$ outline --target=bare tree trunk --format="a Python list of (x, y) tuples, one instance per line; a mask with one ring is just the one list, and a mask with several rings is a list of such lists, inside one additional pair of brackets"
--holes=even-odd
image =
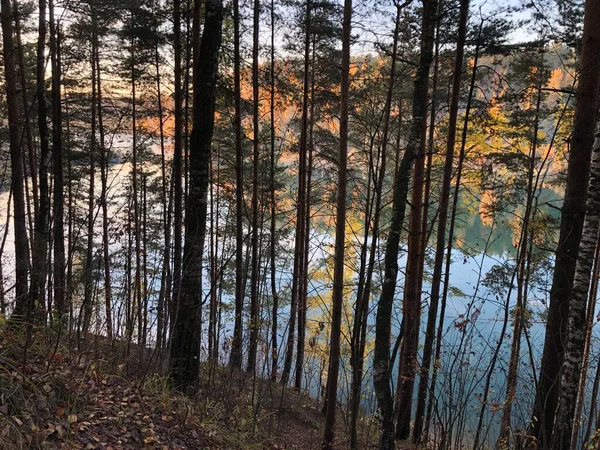
[(233, 0), (234, 44), (234, 122), (236, 161), (236, 259), (235, 263), (236, 271), (235, 312), (235, 319), (230, 361), (231, 366), (240, 369), (242, 364), (243, 309), (244, 297), (244, 266), (243, 243), (243, 165), (244, 161), (242, 143), (241, 114), (241, 82), (240, 65), (241, 61), (240, 50), (240, 25), (239, 0)]
[(305, 173), (304, 211), (303, 216), (304, 223), (302, 256), (301, 261), (302, 265), (299, 272), (298, 303), (298, 336), (295, 375), (295, 388), (301, 391), (304, 369), (307, 309), (308, 281), (308, 276), (310, 245), (311, 199), (311, 188), (314, 151), (315, 99), (315, 85), (314, 66), (316, 54), (314, 39), (312, 45), (312, 54), (310, 82), (310, 112), (307, 118), (307, 132), (306, 145), (308, 154), (308, 158)]
[[(163, 250), (163, 260), (161, 272), (161, 282), (157, 307), (157, 346), (162, 346), (167, 334), (167, 304), (166, 299), (170, 298), (171, 288), (171, 234), (172, 190), (172, 180), (168, 181), (167, 175), (165, 150), (164, 111), (162, 100), (162, 95), (160, 69), (159, 47), (157, 42), (155, 49), (155, 62), (157, 95), (159, 126), (161, 157), (161, 173), (162, 177), (161, 190), (161, 196), (163, 212), (164, 245)], [(158, 28), (157, 23), (154, 27)]]
[(567, 333), (567, 341), (565, 345), (565, 354), (559, 390), (560, 394), (552, 445), (552, 450), (569, 449), (571, 444), (573, 424), (579, 379), (582, 367), (586, 325), (586, 307), (598, 234), (600, 227), (600, 128), (597, 124), (596, 138), (592, 152), (591, 170), (586, 205), (586, 211), (570, 302)]
[(20, 145), (20, 126), (17, 90), (17, 78), (15, 58), (15, 47), (14, 43), (10, 0), (2, 0), (0, 4), (1, 8), (1, 20), (3, 39), (3, 50), (5, 73), (5, 84), (6, 88), (9, 125), (9, 142), (11, 165), (11, 186), (14, 202), (14, 234), (16, 265), (15, 274), (15, 305), (14, 314), (18, 317), (24, 317), (29, 321), (32, 310), (32, 304), (28, 297), (28, 276), (29, 252), (25, 213), (25, 200), (23, 186), (23, 179), (24, 175)]
[(247, 372), (253, 373), (255, 371), (260, 323), (259, 302), (259, 259), (258, 255), (259, 251), (259, 205), (258, 191), (259, 179), (259, 147), (260, 143), (259, 138), (259, 84), (258, 74), (259, 68), (258, 63), (259, 39), (260, 0), (254, 0), (253, 34), (252, 67), (253, 113), (253, 176), (252, 199), (252, 258), (251, 281), (250, 316), (250, 333), (248, 359)]
[(474, 91), (479, 58), (480, 41), (482, 26), (483, 22), (479, 28), (478, 32), (474, 58), (464, 118), (464, 123), (461, 138), (461, 145), (457, 165), (455, 185), (450, 216), (450, 222), (448, 232), (446, 253), (445, 254), (445, 268), (443, 288), (440, 305), (440, 319), (437, 328), (435, 342), (435, 353), (430, 386), (429, 390), (430, 394), (424, 427), (423, 435), (427, 436), (429, 432), (429, 428), (431, 424), (433, 405), (435, 401), (435, 389), (437, 381), (437, 368), (440, 362), (445, 313), (449, 288), (449, 281), (452, 250), (454, 243), (454, 232), (456, 220), (456, 212), (459, 199), (461, 180), (464, 160), (466, 153), (466, 141)]
[[(29, 165), (29, 177), (27, 175), (27, 170), (24, 170), (26, 187), (30, 177), (33, 197), (33, 215), (29, 206), (29, 189), (26, 190), (28, 204), (29, 226), (32, 234), (34, 231), (32, 220), (37, 221), (39, 214), (39, 204), (36, 157), (34, 148), (30, 117), (32, 108), (29, 104), (27, 93), (27, 88), (26, 71), (23, 46), (21, 35), (21, 12), (19, 8), (19, 4), (17, 0), (13, 0), (13, 12), (15, 24), (15, 33), (18, 53), (19, 79), (21, 87), (21, 96), (23, 119), (24, 132), (27, 145), (27, 158)], [(41, 302), (38, 309), (43, 310), (44, 306)], [(32, 284), (35, 278), (32, 274), (31, 278)], [(35, 254), (35, 246), (31, 252)], [(26, 167), (24, 159), (24, 168)], [(35, 238), (33, 244), (35, 245)]]
[(97, 22), (94, 22), (93, 45), (94, 49), (93, 54), (95, 61), (97, 92), (97, 110), (100, 151), (101, 189), (100, 201), (102, 209), (102, 225), (104, 282), (105, 309), (107, 336), (110, 341), (113, 337), (112, 306), (111, 266), (109, 245), (110, 241), (108, 222), (109, 224), (108, 205), (107, 197), (108, 195), (108, 183), (109, 151), (106, 147), (105, 140), (105, 133), (103, 117), (101, 71), (100, 64), (99, 45), (97, 29)]
[(304, 53), (304, 65), (302, 111), (299, 152), (298, 187), (298, 191), (296, 211), (296, 231), (294, 253), (294, 262), (288, 333), (284, 366), (281, 380), (282, 384), (287, 384), (291, 371), (296, 325), (296, 317), (298, 309), (298, 300), (302, 276), (304, 253), (305, 214), (306, 186), (306, 165), (308, 116), (310, 69), (310, 44), (312, 0), (307, 0), (306, 7)]
[[(190, 189), (185, 213), (186, 229), (181, 288), (181, 295), (173, 331), (170, 361), (171, 376), (177, 389), (190, 390), (195, 390), (199, 376), (200, 350), (200, 320), (202, 260), (207, 217), (208, 167), (214, 127), (215, 100), (218, 65), (222, 32), (223, 8), (221, 0), (206, 0), (205, 5), (205, 19), (202, 39), (199, 47), (194, 78), (193, 127), (190, 142)], [(194, 12), (199, 15), (199, 8)]]
[(33, 306), (28, 295), (28, 279), (29, 251), (26, 227), (25, 206), (25, 194), (23, 188), (24, 173), (22, 159), (20, 141), (21, 136), (18, 98), (17, 93), (17, 76), (15, 58), (15, 47), (13, 37), (13, 31), (10, 0), (1, 0), (1, 19), (3, 39), (3, 50), (5, 73), (5, 84), (7, 96), (7, 103), (9, 127), (9, 144), (11, 164), (11, 185), (14, 201), (14, 235), (16, 264), (15, 273), (15, 304), (14, 315), (19, 318), (23, 317), (29, 322)]
[(52, 152), (54, 179), (53, 184), (54, 234), (53, 240), (54, 250), (54, 303), (58, 318), (62, 321), (64, 313), (69, 305), (65, 305), (65, 256), (64, 233), (64, 192), (62, 146), (62, 120), (61, 71), (61, 53), (60, 30), (58, 25), (54, 20), (54, 7), (53, 0), (49, 1), (50, 16), (50, 40), (52, 67), (52, 105), (53, 127), (53, 148)]
[(353, 368), (351, 395), (352, 414), (351, 421), (351, 448), (358, 448), (357, 424), (360, 402), (366, 340), (366, 327), (368, 319), (369, 301), (371, 293), (371, 285), (375, 262), (379, 232), (379, 225), (381, 213), (381, 204), (383, 193), (383, 188), (387, 159), (387, 150), (392, 102), (396, 80), (396, 69), (401, 8), (397, 5), (389, 82), (384, 109), (383, 128), (381, 142), (379, 172), (374, 178), (375, 184), (375, 203), (373, 210), (372, 240), (369, 252), (369, 259), (364, 286), (357, 296), (356, 316), (355, 323), (360, 323), (360, 328), (356, 325), (353, 331), (353, 355), (351, 361)]
[[(590, 290), (588, 297), (586, 337), (586, 346), (584, 352), (582, 367), (583, 369), (579, 384), (578, 396), (575, 417), (571, 450), (575, 450), (576, 437), (582, 422), (581, 417), (586, 391), (586, 385), (589, 368), (589, 359), (592, 345), (591, 340), (594, 323), (596, 319), (595, 310), (595, 306), (598, 292), (598, 288), (600, 268), (600, 246), (597, 242), (594, 258), (594, 266), (592, 270), (592, 276)], [(590, 427), (596, 411), (596, 400), (598, 389), (598, 379), (596, 375), (593, 383), (590, 406), (588, 416), (588, 422), (584, 436), (582, 441), (584, 445), (589, 440), (589, 436), (591, 431)]]
[(537, 148), (537, 138), (539, 127), (539, 112), (541, 100), (541, 81), (537, 88), (537, 97), (533, 135), (533, 140), (529, 157), (528, 181), (525, 211), (522, 221), (522, 227), (517, 259), (517, 298), (515, 319), (513, 325), (511, 352), (506, 380), (506, 394), (501, 421), (497, 447), (505, 446), (510, 444), (510, 433), (512, 405), (516, 396), (516, 390), (520, 352), (521, 335), (524, 318), (524, 312), (527, 306), (525, 296), (526, 264), (528, 257), (528, 249), (531, 230), (530, 226), (535, 189), (534, 182), (535, 161)]
[[(566, 339), (567, 321), (569, 314), (570, 300), (581, 238), (586, 206), (586, 194), (589, 177), (591, 153), (594, 139), (594, 129), (598, 108), (598, 87), (600, 79), (600, 68), (595, 61), (600, 51), (600, 28), (596, 25), (600, 19), (600, 3), (589, 0), (585, 2), (585, 12), (580, 65), (580, 73), (577, 90), (573, 132), (571, 140), (564, 201), (562, 208), (560, 233), (557, 250), (552, 284), (544, 347), (530, 433), (538, 438), (538, 445), (547, 445), (551, 438), (555, 423), (555, 413), (558, 405), (559, 393), (559, 374), (563, 365)], [(560, 436), (563, 431), (561, 423)]]
[(352, 0), (344, 0), (344, 11), (342, 37), (341, 83), (340, 128), (340, 143), (338, 159), (337, 208), (332, 301), (330, 348), (327, 384), (327, 405), (325, 421), (325, 429), (322, 449), (333, 449), (334, 434), (337, 403), (338, 379), (340, 363), (340, 348), (343, 299), (346, 211), (348, 134), (350, 58), (352, 5)]
[[(88, 205), (86, 253), (84, 282), (83, 319), (81, 330), (84, 336), (88, 333), (93, 309), (92, 298), (94, 282), (93, 275), (93, 256), (94, 230), (95, 182), (95, 161), (96, 139), (96, 117), (97, 87), (95, 61), (94, 55), (91, 56), (91, 79), (92, 87), (91, 110), (91, 130), (89, 160), (90, 167), (89, 178)], [(94, 47), (91, 53), (95, 53)]]
[(50, 202), (47, 170), (49, 162), (49, 130), (47, 120), (47, 111), (45, 77), (46, 4), (46, 0), (39, 0), (39, 7), (38, 38), (37, 47), (36, 74), (37, 81), (38, 123), (40, 146), (40, 160), (38, 165), (39, 187), (39, 207), (35, 225), (35, 249), (33, 259), (31, 294), (34, 304), (36, 300), (42, 307), (46, 309), (46, 288), (48, 244)]
[[(463, 69), (464, 47), (466, 38), (467, 24), (469, 9), (469, 0), (461, 0), (458, 36), (454, 66), (453, 79), (448, 125), (448, 133), (446, 145), (446, 152), (442, 185), (440, 196), (439, 215), (436, 239), (436, 248), (432, 280), (431, 293), (426, 330), (422, 366), (418, 391), (418, 396), (413, 438), (414, 443), (420, 443), (423, 438), (423, 430), (426, 399), (429, 382), (429, 373), (432, 358), (439, 301), (439, 297), (446, 239), (446, 230), (455, 147), (456, 135), (456, 127), (461, 85), (461, 76)], [(433, 123), (429, 125), (433, 127)]]
[(421, 52), (413, 96), (412, 119), (409, 141), (397, 173), (394, 194), (391, 226), (386, 245), (384, 281), (377, 311), (375, 348), (373, 368), (374, 384), (379, 407), (382, 418), (382, 435), (380, 445), (381, 450), (394, 448), (393, 410), (393, 401), (390, 385), (391, 372), (390, 361), (391, 317), (398, 272), (398, 256), (401, 230), (404, 222), (410, 172), (413, 162), (421, 152), (425, 144), (427, 119), (427, 98), (430, 66), (433, 59), (433, 46), (437, 4), (437, 0), (426, 0), (424, 3), (422, 25)]
[(178, 312), (180, 297), (182, 269), (183, 215), (183, 194), (182, 179), (183, 149), (182, 122), (183, 118), (182, 105), (182, 96), (181, 79), (182, 75), (181, 66), (181, 0), (174, 0), (173, 18), (174, 22), (174, 112), (175, 125), (174, 136), (173, 171), (174, 195), (174, 243), (173, 247), (174, 251), (173, 262), (173, 298), (171, 308), (171, 334), (173, 331), (173, 326)]
[(275, 174), (276, 168), (275, 145), (275, 79), (275, 11), (274, 0), (271, 0), (271, 46), (270, 69), (270, 174), (271, 214), (270, 233), (270, 262), (271, 266), (270, 281), (272, 300), (272, 311), (271, 354), (272, 361), (271, 368), (271, 378), (274, 382), (277, 377), (279, 357), (278, 356), (278, 316), (279, 296), (277, 291), (276, 280), (276, 215), (277, 203), (275, 189)]

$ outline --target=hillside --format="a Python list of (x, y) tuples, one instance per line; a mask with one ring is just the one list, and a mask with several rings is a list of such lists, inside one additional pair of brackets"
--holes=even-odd
[[(45, 334), (34, 334), (24, 367), (23, 334), (2, 323), (0, 330), (0, 450), (29, 449), (245, 449), (302, 449), (319, 448), (322, 435), (321, 403), (303, 393), (281, 388), (279, 384), (233, 373), (226, 368), (204, 364), (200, 390), (194, 399), (171, 391), (167, 378), (157, 368), (148, 369), (157, 356), (149, 354), (151, 362), (140, 365), (137, 355), (126, 357), (127, 349), (123, 342), (115, 342), (111, 348), (104, 337), (89, 335), (79, 350), (69, 350), (68, 338), (63, 338), (58, 345)], [(338, 432), (339, 448), (347, 448), (347, 434), (341, 420)], [(377, 435), (377, 423), (371, 423), (372, 439)], [(139, 349), (131, 346), (130, 355), (136, 354)], [(364, 436), (361, 442), (375, 442)]]

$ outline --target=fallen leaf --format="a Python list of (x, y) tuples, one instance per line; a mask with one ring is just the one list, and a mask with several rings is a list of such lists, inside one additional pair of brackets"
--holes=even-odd
[(68, 416), (67, 421), (70, 424), (77, 422), (78, 418), (77, 415), (73, 414), (72, 414)]

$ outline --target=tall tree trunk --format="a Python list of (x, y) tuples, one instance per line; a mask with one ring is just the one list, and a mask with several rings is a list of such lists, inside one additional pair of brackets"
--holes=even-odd
[(586, 194), (589, 177), (591, 153), (594, 137), (594, 129), (598, 106), (598, 88), (600, 80), (600, 67), (597, 63), (597, 56), (600, 52), (600, 28), (596, 25), (600, 19), (600, 2), (588, 0), (585, 3), (585, 11), (579, 81), (577, 89), (573, 131), (571, 141), (566, 181), (566, 188), (561, 216), (561, 224), (550, 296), (550, 301), (538, 387), (534, 404), (530, 434), (538, 437), (538, 444), (545, 445), (552, 435), (559, 393), (559, 374), (564, 361), (567, 321), (569, 315), (570, 299), (582, 232), (586, 205)]
[(54, 230), (53, 242), (54, 250), (54, 267), (53, 271), (54, 281), (54, 303), (57, 315), (61, 322), (68, 306), (65, 302), (65, 264), (64, 225), (64, 194), (63, 189), (64, 183), (63, 179), (62, 118), (61, 73), (61, 53), (60, 30), (58, 24), (54, 19), (54, 7), (53, 0), (49, 0), (50, 16), (50, 39), (52, 70), (52, 106), (53, 128), (53, 148), (52, 153), (54, 180), (53, 190)]
[(413, 442), (421, 443), (424, 421), (425, 408), (433, 348), (439, 301), (439, 297), (446, 239), (446, 230), (455, 147), (456, 135), (456, 128), (461, 85), (461, 75), (463, 70), (464, 48), (466, 37), (467, 23), (470, 0), (461, 0), (458, 36), (453, 75), (453, 80), (448, 123), (448, 132), (442, 184), (440, 199), (438, 225), (436, 239), (436, 249), (426, 330), (421, 373), (419, 382), (415, 423), (413, 433)]
[(512, 409), (512, 405), (516, 396), (516, 390), (520, 352), (521, 334), (527, 306), (526, 301), (526, 289), (528, 249), (530, 245), (531, 223), (535, 190), (534, 181), (535, 162), (537, 147), (537, 137), (539, 129), (539, 114), (541, 99), (541, 81), (537, 88), (537, 97), (533, 135), (529, 159), (528, 179), (525, 211), (522, 221), (522, 228), (516, 264), (517, 268), (517, 300), (515, 310), (515, 318), (513, 325), (511, 351), (506, 382), (506, 394), (501, 421), (497, 447), (505, 446), (510, 444), (510, 432)]
[(337, 208), (332, 299), (331, 328), (329, 360), (327, 383), (327, 405), (325, 421), (325, 429), (322, 449), (333, 449), (334, 434), (337, 403), (338, 379), (340, 364), (340, 348), (343, 299), (345, 241), (346, 211), (348, 134), (350, 58), (352, 5), (352, 0), (345, 0), (342, 35), (341, 84), (340, 119), (340, 144), (338, 157)]
[[(163, 222), (164, 236), (163, 257), (161, 273), (161, 281), (157, 306), (157, 345), (162, 346), (167, 334), (167, 303), (166, 299), (170, 298), (171, 288), (171, 242), (172, 184), (172, 180), (169, 181), (167, 175), (165, 147), (164, 114), (162, 99), (159, 48), (157, 43), (155, 49), (155, 62), (157, 95), (159, 126), (161, 157), (161, 173), (162, 177), (161, 190), (161, 196), (163, 212)], [(155, 28), (158, 33), (158, 24), (155, 24)]]
[(173, 18), (174, 22), (174, 117), (175, 124), (174, 137), (173, 170), (174, 198), (174, 241), (173, 248), (174, 252), (173, 261), (173, 298), (171, 308), (171, 334), (173, 331), (173, 326), (175, 322), (175, 318), (178, 313), (178, 307), (180, 299), (182, 268), (183, 216), (183, 190), (182, 181), (183, 147), (182, 124), (183, 117), (182, 104), (182, 93), (181, 80), (182, 76), (181, 63), (181, 0), (174, 0)]
[(137, 313), (138, 339), (138, 344), (141, 345), (143, 335), (142, 331), (143, 327), (142, 288), (141, 274), (142, 270), (141, 253), (141, 227), (139, 197), (139, 166), (138, 161), (139, 157), (138, 140), (137, 99), (136, 55), (135, 51), (136, 47), (135, 37), (136, 29), (136, 18), (133, 8), (130, 12), (131, 27), (130, 46), (130, 68), (131, 106), (132, 156), (132, 194), (133, 214), (135, 267), (133, 292), (135, 308)]
[(312, 0), (306, 0), (304, 54), (303, 95), (302, 104), (302, 113), (299, 148), (298, 191), (296, 210), (296, 230), (294, 252), (294, 260), (288, 334), (286, 345), (286, 352), (281, 382), (287, 384), (291, 371), (296, 325), (296, 317), (298, 309), (298, 299), (301, 284), (304, 254), (304, 237), (306, 221), (304, 217), (306, 210), (305, 204), (306, 182), (306, 164), (309, 96), (310, 68), (310, 43), (312, 4)]
[[(375, 203), (373, 210), (372, 240), (369, 252), (369, 259), (364, 286), (357, 296), (356, 314), (360, 317), (355, 322), (353, 333), (353, 352), (351, 363), (353, 367), (351, 393), (352, 414), (351, 419), (351, 448), (358, 448), (358, 438), (357, 425), (360, 403), (366, 340), (366, 327), (368, 319), (369, 301), (371, 293), (371, 285), (375, 262), (379, 232), (379, 225), (381, 213), (381, 204), (383, 193), (383, 188), (387, 159), (387, 150), (392, 102), (396, 80), (396, 69), (401, 12), (401, 8), (397, 4), (389, 82), (384, 109), (383, 128), (381, 142), (379, 172), (374, 178), (375, 184)], [(360, 323), (360, 328), (356, 325)]]
[(275, 189), (275, 173), (276, 169), (275, 140), (276, 127), (275, 120), (275, 9), (274, 0), (271, 0), (271, 44), (270, 67), (270, 190), (271, 215), (270, 230), (270, 262), (271, 266), (270, 281), (272, 300), (271, 360), (271, 378), (274, 382), (277, 377), (279, 357), (278, 356), (278, 315), (279, 297), (276, 284), (276, 215), (277, 203)]
[[(598, 290), (598, 280), (600, 268), (600, 247), (597, 241), (594, 257), (593, 269), (592, 269), (586, 319), (585, 341), (585, 345), (582, 364), (582, 369), (578, 388), (577, 399), (571, 444), (571, 450), (575, 450), (577, 441), (576, 437), (583, 423), (581, 417), (586, 395), (590, 356), (592, 345), (591, 341), (594, 323), (596, 319), (595, 308)], [(592, 390), (590, 406), (589, 411), (588, 418), (592, 419), (594, 415), (595, 411), (594, 399), (597, 394)], [(586, 431), (582, 442), (585, 444), (589, 438)]]
[(444, 326), (445, 313), (449, 288), (449, 282), (451, 258), (454, 241), (454, 232), (456, 220), (456, 214), (459, 197), (463, 165), (466, 153), (466, 141), (473, 96), (474, 92), (479, 58), (480, 40), (483, 22), (482, 22), (478, 31), (477, 40), (473, 62), (473, 66), (468, 93), (461, 138), (461, 145), (457, 164), (455, 185), (450, 216), (450, 222), (448, 230), (447, 245), (445, 256), (445, 268), (443, 288), (440, 305), (440, 318), (437, 328), (435, 342), (435, 352), (430, 386), (429, 391), (430, 393), (423, 433), (424, 437), (428, 435), (432, 417), (433, 405), (435, 401), (435, 389), (437, 381), (437, 368), (439, 367)]
[(236, 164), (236, 252), (235, 261), (236, 273), (235, 296), (235, 310), (234, 329), (230, 359), (230, 364), (234, 367), (240, 369), (242, 362), (243, 313), (244, 293), (244, 272), (243, 235), (243, 165), (244, 161), (242, 143), (241, 112), (241, 81), (240, 66), (241, 62), (240, 47), (240, 25), (239, 0), (233, 0), (234, 44), (234, 121)]
[(92, 90), (91, 107), (91, 130), (89, 160), (90, 167), (89, 178), (88, 205), (86, 253), (84, 281), (83, 320), (81, 331), (84, 336), (88, 332), (93, 310), (93, 306), (92, 297), (94, 284), (93, 273), (94, 222), (95, 190), (95, 163), (97, 123), (96, 119), (97, 85), (96, 78), (95, 59), (94, 55), (95, 51), (93, 47), (90, 61), (92, 70), (91, 75)]
[(31, 295), (34, 302), (38, 302), (42, 307), (46, 307), (46, 278), (48, 273), (47, 266), (50, 200), (49, 195), (48, 176), (47, 172), (49, 161), (49, 130), (47, 120), (47, 110), (45, 76), (46, 14), (46, 0), (39, 0), (38, 40), (37, 45), (36, 76), (37, 80), (38, 126), (40, 145), (40, 157), (38, 165), (39, 187), (39, 207), (35, 225), (35, 248), (32, 265), (32, 272)]
[(14, 202), (14, 234), (16, 266), (15, 271), (15, 304), (14, 315), (20, 319), (24, 317), (29, 322), (32, 309), (32, 305), (28, 295), (28, 278), (29, 252), (25, 212), (25, 196), (23, 188), (24, 173), (23, 168), (20, 141), (21, 136), (17, 87), (17, 76), (15, 58), (15, 47), (14, 43), (10, 0), (2, 0), (0, 4), (1, 8), (1, 20), (3, 40), (3, 54), (4, 58), (6, 97), (8, 113), (9, 129), (9, 143), (11, 166), (11, 186)]
[(258, 196), (259, 174), (259, 83), (258, 74), (259, 68), (258, 64), (259, 42), (260, 0), (254, 0), (252, 70), (253, 110), (253, 170), (252, 203), (252, 258), (251, 281), (250, 316), (250, 333), (248, 359), (247, 371), (253, 373), (255, 369), (258, 346), (258, 341), (260, 324), (259, 301), (258, 297), (259, 293), (259, 227), (259, 200)]
[(573, 424), (579, 379), (582, 367), (586, 325), (586, 307), (596, 246), (598, 241), (598, 234), (600, 226), (600, 128), (597, 124), (596, 140), (593, 147), (590, 177), (586, 206), (586, 212), (574, 279), (570, 299), (570, 306), (564, 360), (559, 390), (560, 394), (555, 426), (551, 449), (557, 450), (570, 448), (572, 436)]
[(93, 41), (97, 89), (97, 108), (99, 139), (100, 149), (101, 189), (100, 201), (102, 208), (102, 227), (104, 275), (105, 314), (107, 335), (108, 339), (112, 340), (113, 336), (111, 268), (109, 243), (110, 243), (109, 229), (108, 225), (109, 221), (108, 204), (108, 183), (109, 151), (106, 147), (105, 140), (105, 132), (103, 119), (102, 92), (101, 71), (99, 49), (99, 43), (97, 27), (97, 21), (95, 20), (93, 26), (94, 26)]
[[(28, 214), (30, 232), (34, 233), (34, 224), (39, 215), (39, 204), (36, 156), (34, 148), (33, 137), (30, 119), (32, 108), (29, 104), (27, 93), (27, 85), (24, 52), (21, 34), (21, 12), (19, 8), (19, 4), (17, 0), (13, 0), (13, 12), (15, 24), (15, 33), (18, 53), (19, 79), (21, 95), (24, 133), (27, 146), (27, 155), (23, 154), (24, 162), (25, 185), (28, 186), (28, 179), (31, 179), (33, 203), (33, 215), (30, 207), (29, 198), (29, 189), (26, 190)], [(29, 177), (27, 174), (25, 159), (25, 155), (29, 166)], [(44, 305), (40, 303), (38, 308), (43, 311)], [(35, 258), (35, 247), (32, 247), (33, 258)], [(32, 284), (35, 278), (32, 274), (31, 278)], [(34, 235), (33, 244), (35, 246), (35, 236)]]
[(412, 119), (410, 134), (406, 150), (397, 172), (393, 203), (392, 220), (385, 251), (385, 269), (383, 285), (377, 311), (373, 377), (378, 404), (382, 418), (382, 435), (380, 445), (381, 450), (394, 448), (393, 409), (393, 400), (390, 385), (391, 370), (390, 359), (391, 318), (398, 271), (398, 257), (400, 237), (405, 216), (406, 203), (411, 166), (418, 154), (422, 153), (426, 138), (428, 84), (430, 67), (433, 59), (433, 51), (434, 35), (437, 6), (437, 0), (425, 0), (423, 4), (421, 51), (413, 96)]
[(222, 34), (223, 8), (221, 0), (206, 0), (204, 29), (199, 49), (194, 75), (193, 125), (190, 141), (190, 188), (185, 217), (186, 227), (184, 252), (180, 299), (173, 331), (170, 361), (171, 376), (177, 389), (195, 388), (199, 377), (200, 349), (200, 320), (202, 258), (207, 217), (208, 167), (214, 127), (216, 87), (218, 72), (218, 63)]
[(295, 381), (294, 385), (297, 390), (301, 390), (304, 370), (304, 366), (306, 331), (307, 307), (308, 285), (308, 275), (310, 244), (311, 200), (311, 188), (314, 153), (315, 97), (315, 77), (314, 70), (316, 54), (315, 47), (315, 43), (313, 38), (312, 47), (311, 65), (312, 67), (310, 81), (310, 108), (309, 117), (307, 117), (307, 129), (306, 145), (308, 154), (308, 158), (305, 173), (304, 214), (303, 212), (304, 227), (303, 232), (302, 265), (299, 272), (298, 303), (298, 333), (297, 350), (295, 374)]

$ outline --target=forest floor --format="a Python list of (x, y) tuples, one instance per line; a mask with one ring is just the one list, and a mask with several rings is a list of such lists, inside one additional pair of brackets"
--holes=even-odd
[[(58, 339), (47, 332), (32, 333), (25, 356), (25, 334), (0, 322), (0, 450), (29, 449), (229, 449), (320, 449), (324, 420), (320, 411), (322, 404), (307, 395), (269, 381), (234, 372), (224, 367), (204, 366), (198, 394), (192, 399), (171, 390), (163, 368), (152, 361), (165, 361), (165, 356), (151, 350), (140, 360), (138, 347), (120, 342), (109, 343), (104, 337), (90, 335), (76, 348), (76, 336), (63, 336)], [(374, 448), (377, 441), (378, 424), (373, 419), (365, 419), (361, 421), (361, 448)], [(349, 448), (348, 434), (340, 409), (335, 447), (341, 449)]]

